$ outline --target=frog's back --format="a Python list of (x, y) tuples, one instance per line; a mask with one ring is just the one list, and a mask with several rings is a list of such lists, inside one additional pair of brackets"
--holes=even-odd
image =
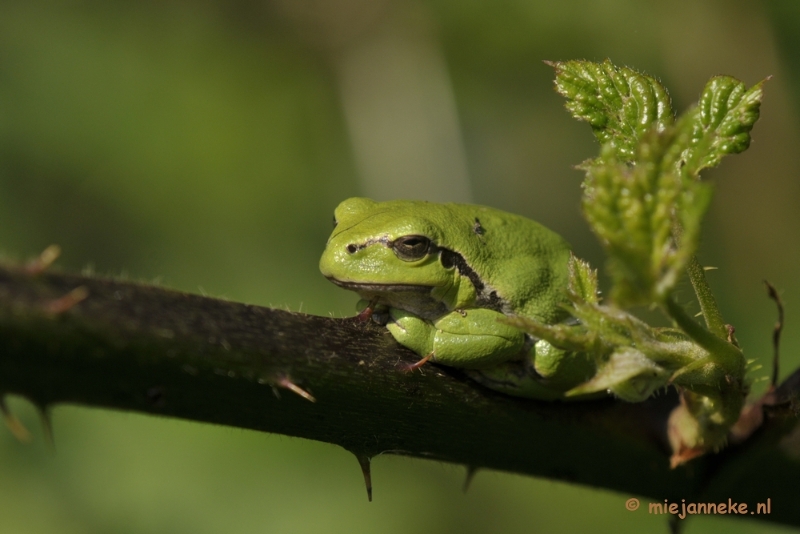
[(546, 322), (557, 322), (567, 315), (562, 306), (566, 301), (570, 247), (559, 235), (533, 220), (489, 207), (460, 204), (441, 204), (411, 201), (394, 201), (417, 204), (410, 210), (430, 220), (432, 226), (443, 230), (436, 236), (431, 236), (439, 246), (457, 253), (472, 272), (471, 280), (484, 287), (478, 289), (483, 302), (507, 314), (515, 314), (539, 319)]

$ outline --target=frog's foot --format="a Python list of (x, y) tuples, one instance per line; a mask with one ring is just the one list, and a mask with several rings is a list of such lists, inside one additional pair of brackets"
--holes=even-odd
[(407, 372), (411, 372), (421, 367), (427, 362), (434, 356), (434, 352), (430, 352), (430, 353), (420, 360), (412, 364), (404, 364), (403, 370)]

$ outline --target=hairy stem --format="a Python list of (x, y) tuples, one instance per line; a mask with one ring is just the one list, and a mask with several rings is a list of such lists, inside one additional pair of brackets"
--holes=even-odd
[(723, 340), (727, 338), (727, 329), (707, 280), (703, 266), (698, 261), (696, 256), (692, 255), (687, 266), (687, 272), (690, 280), (693, 287), (708, 329), (712, 333)]
[(696, 321), (672, 298), (668, 297), (665, 301), (666, 312), (684, 332), (698, 344), (709, 352), (712, 359), (718, 363), (729, 373), (741, 377), (744, 373), (745, 360), (741, 351), (731, 343), (714, 335)]

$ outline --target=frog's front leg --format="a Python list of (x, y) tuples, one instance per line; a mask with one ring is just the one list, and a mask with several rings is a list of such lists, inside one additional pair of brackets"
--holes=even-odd
[(387, 327), (397, 341), (423, 357), (412, 369), (418, 367), (429, 360), (452, 367), (471, 369), (486, 368), (521, 356), (526, 340), (526, 335), (516, 328), (498, 321), (506, 316), (492, 310), (481, 308), (452, 311), (430, 322), (403, 310), (390, 309), (390, 320)]

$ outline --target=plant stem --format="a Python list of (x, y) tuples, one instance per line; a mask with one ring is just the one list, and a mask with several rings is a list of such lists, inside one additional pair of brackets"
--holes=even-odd
[[(721, 339), (727, 341), (727, 329), (705, 275), (705, 271), (697, 259), (696, 255), (692, 254), (689, 259), (686, 269), (697, 299), (700, 305), (702, 313), (708, 329), (712, 334)], [(676, 221), (674, 221), (672, 231), (676, 246), (680, 248), (683, 235), (683, 227)]]
[(669, 296), (664, 302), (667, 313), (687, 335), (710, 353), (711, 359), (717, 362), (730, 374), (740, 377), (744, 376), (744, 356), (738, 348), (724, 339), (718, 337), (698, 323), (678, 304)]
[(687, 272), (703, 314), (708, 330), (719, 338), (723, 339), (727, 339), (727, 329), (705, 275), (704, 269), (699, 262), (694, 254), (692, 255), (687, 266)]

